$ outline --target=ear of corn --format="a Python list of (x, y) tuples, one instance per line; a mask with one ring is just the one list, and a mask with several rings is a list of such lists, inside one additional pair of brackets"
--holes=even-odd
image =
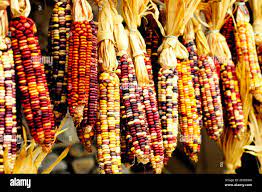
[(9, 170), (13, 170), (14, 165), (16, 157), (17, 149), (17, 130), (16, 107), (16, 93), (15, 72), (14, 67), (13, 52), (11, 48), (11, 40), (7, 37), (0, 37), (1, 48), (0, 51), (0, 174), (5, 172), (3, 161), (4, 155), (4, 151), (8, 149), (8, 160)]
[[(121, 96), (122, 100), (121, 115), (123, 123), (123, 127), (125, 128), (127, 151), (130, 155), (127, 156), (127, 162), (133, 162), (133, 154), (138, 158), (138, 162), (141, 162), (145, 164), (149, 162), (150, 144), (148, 138), (147, 131), (148, 127), (146, 124), (145, 114), (143, 113), (141, 100), (138, 85), (136, 78), (135, 72), (134, 65), (131, 58), (127, 55), (123, 55), (123, 56), (119, 58), (120, 77), (119, 78), (121, 81)], [(130, 143), (132, 140), (132, 146)], [(128, 158), (131, 157), (131, 159)]]
[(87, 21), (73, 21), (71, 29), (71, 34), (69, 42), (69, 50), (68, 73), (68, 99), (69, 111), (73, 119), (76, 126), (80, 124), (83, 119), (83, 115), (85, 104), (88, 103), (90, 83), (90, 64), (91, 58), (92, 40), (91, 42), (92, 34), (91, 24)]
[(10, 28), (12, 39), (12, 46), (14, 54), (14, 58), (18, 79), (18, 86), (21, 93), (21, 101), (26, 120), (30, 129), (32, 135), (37, 143), (38, 143), (42, 146), (44, 150), (50, 150), (54, 140), (55, 133), (54, 116), (52, 112), (50, 99), (45, 76), (44, 66), (41, 62), (41, 53), (38, 41), (38, 39), (35, 35), (36, 30), (34, 22), (31, 19), (22, 16), (12, 19), (10, 24)]
[(223, 119), (223, 113), (221, 99), (220, 91), (219, 80), (214, 62), (211, 57), (205, 56), (200, 56), (198, 61), (199, 65), (200, 72), (199, 76), (201, 89), (201, 93), (203, 114), (203, 124), (204, 126), (207, 130), (207, 132), (211, 139), (218, 140), (221, 135), (223, 131), (224, 122)]
[(145, 62), (149, 78), (150, 84), (142, 87), (143, 101), (144, 107), (145, 105), (145, 110), (146, 118), (148, 126), (148, 133), (150, 134), (151, 148), (151, 160), (152, 166), (156, 174), (157, 173), (161, 173), (162, 171), (163, 166), (164, 162), (164, 150), (162, 132), (160, 118), (158, 110), (158, 106), (157, 101), (155, 89), (153, 77), (153, 73), (152, 68), (151, 61), (148, 55), (145, 55)]
[(99, 120), (97, 123), (96, 133), (97, 135), (98, 157), (99, 166), (100, 170), (100, 173), (107, 174), (114, 174), (121, 173), (121, 160), (120, 137), (120, 116), (118, 115), (120, 110), (119, 80), (116, 74), (114, 73), (103, 72), (99, 78), (100, 83), (99, 86), (100, 93), (99, 98)]
[(181, 134), (181, 143), (183, 143), (185, 152), (189, 157), (192, 161), (197, 162), (199, 157), (197, 155), (200, 150), (201, 137), (200, 136), (200, 128), (198, 116), (197, 111), (197, 107), (196, 100), (191, 73), (190, 61), (184, 61), (178, 63), (177, 67), (178, 75), (178, 87), (179, 101), (178, 105), (179, 115), (179, 122)]
[(98, 98), (98, 74), (97, 63), (98, 65), (97, 58), (97, 27), (94, 23), (93, 21), (90, 21), (92, 32), (92, 36), (89, 40), (89, 44), (91, 41), (92, 45), (91, 53), (88, 52), (88, 54), (91, 54), (90, 68), (89, 79), (90, 79), (89, 96), (88, 103), (86, 103), (84, 109), (83, 120), (78, 128), (79, 132), (79, 136), (82, 142), (86, 149), (86, 150), (91, 151), (91, 147), (95, 132), (95, 127), (97, 118)]
[(69, 1), (65, 2), (57, 2), (54, 7), (49, 26), (49, 54), (52, 58), (51, 76), (48, 82), (50, 85), (50, 95), (53, 106), (54, 113), (55, 117), (56, 126), (59, 126), (62, 120), (65, 116), (67, 112), (67, 68), (68, 62), (69, 34), (71, 26), (72, 19), (71, 12), (71, 7)]

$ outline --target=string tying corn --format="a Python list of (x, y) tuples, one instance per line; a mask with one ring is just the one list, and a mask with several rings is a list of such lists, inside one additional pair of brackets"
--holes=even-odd
[(53, 63), (51, 71), (52, 71), (52, 76), (49, 83), (51, 83), (50, 88), (50, 95), (53, 106), (54, 113), (55, 117), (56, 126), (59, 126), (60, 123), (65, 116), (67, 112), (67, 97), (66, 93), (67, 87), (67, 76), (68, 54), (68, 45), (69, 47), (68, 41), (72, 18), (71, 15), (71, 7), (69, 1), (67, 2), (57, 2), (54, 7), (49, 28), (49, 37), (50, 41), (49, 48), (49, 53), (52, 58)]

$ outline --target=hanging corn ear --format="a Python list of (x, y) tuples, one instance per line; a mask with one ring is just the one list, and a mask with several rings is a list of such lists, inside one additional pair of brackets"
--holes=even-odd
[(181, 134), (181, 142), (183, 143), (185, 152), (189, 157), (192, 161), (197, 162), (199, 157), (197, 155), (200, 150), (201, 137), (200, 136), (200, 130), (198, 118), (196, 101), (193, 84), (193, 80), (191, 74), (190, 61), (184, 61), (177, 64), (178, 78), (178, 86), (179, 100), (178, 104), (179, 116), (179, 122)]
[(38, 143), (42, 146), (44, 150), (50, 150), (54, 140), (55, 133), (54, 116), (52, 112), (51, 103), (45, 75), (44, 66), (41, 62), (41, 53), (38, 41), (38, 39), (35, 35), (36, 30), (34, 22), (30, 19), (22, 16), (11, 19), (13, 20), (10, 23), (10, 28), (12, 39), (12, 46), (14, 54), (14, 58), (18, 79), (18, 86), (21, 93), (21, 101), (26, 120), (30, 129), (32, 135), (37, 143)]
[(56, 126), (59, 126), (62, 120), (65, 116), (67, 112), (67, 68), (68, 62), (69, 38), (69, 34), (71, 26), (72, 21), (70, 1), (64, 2), (59, 1), (55, 4), (51, 18), (49, 26), (49, 54), (52, 58), (51, 76), (50, 81), (48, 81), (50, 89), (50, 95), (53, 106), (54, 113)]
[(118, 64), (115, 51), (114, 44), (113, 27), (114, 27), (112, 11), (110, 5), (108, 1), (103, 1), (103, 6), (99, 12), (98, 21), (98, 40), (99, 44), (98, 53), (98, 57), (100, 68), (102, 72), (99, 77), (99, 109), (97, 126), (96, 131), (98, 152), (97, 156), (99, 167), (99, 172), (103, 174), (117, 174), (122, 172), (121, 161), (121, 154), (120, 131), (120, 84), (119, 79), (115, 71), (117, 70)]
[[(207, 40), (211, 51), (211, 55), (215, 58), (214, 59), (215, 64), (220, 71), (218, 72), (219, 74), (220, 80), (222, 87), (221, 95), (223, 99), (224, 115), (227, 121), (224, 125), (231, 129), (233, 134), (238, 135), (241, 129), (243, 132), (245, 126), (243, 114), (243, 107), (240, 96), (240, 89), (239, 82), (237, 77), (235, 64), (232, 61), (232, 57), (225, 38), (219, 31), (224, 23), (224, 18), (226, 15), (227, 9), (232, 6), (232, 1), (223, 0), (223, 2), (215, 2), (214, 5), (209, 4), (212, 9), (206, 9), (206, 15), (209, 22), (212, 22), (211, 18), (218, 18), (216, 22), (210, 24), (210, 31), (207, 36)], [(221, 13), (222, 16), (210, 11), (216, 8), (220, 8), (220, 6), (224, 6), (228, 8)]]
[(121, 91), (120, 89), (121, 105), (121, 131), (123, 135), (123, 139), (124, 148), (122, 148), (123, 155), (123, 161), (130, 165), (133, 165), (135, 161), (134, 157), (137, 157), (138, 162), (142, 162), (145, 163), (149, 162), (150, 145), (150, 141), (148, 137), (147, 131), (148, 127), (146, 123), (146, 118), (142, 108), (142, 101), (140, 97), (137, 79), (135, 71), (135, 67), (132, 60), (127, 51), (128, 49), (128, 38), (125, 32), (122, 22), (122, 18), (117, 12), (116, 8), (111, 3), (112, 12), (114, 19), (114, 37), (117, 47), (118, 62), (119, 64), (118, 68), (119, 74), (120, 83)]
[(245, 5), (245, 2), (240, 3), (236, 4), (237, 6), (237, 15), (236, 17), (237, 27), (235, 35), (238, 59), (238, 65), (242, 65), (239, 67), (246, 68), (247, 72), (247, 75), (249, 75), (250, 81), (249, 89), (250, 91), (258, 101), (262, 102), (262, 77), (257, 55), (255, 42), (253, 29), (250, 23), (249, 22), (249, 16), (247, 8)]
[(161, 173), (164, 165), (164, 149), (163, 142), (162, 131), (159, 113), (158, 112), (158, 106), (154, 84), (152, 67), (150, 58), (148, 55), (144, 55), (146, 56), (145, 61), (145, 63), (149, 77), (150, 85), (142, 87), (143, 101), (143, 105), (145, 106), (145, 110), (146, 118), (149, 130), (151, 145), (151, 160), (152, 166), (155, 172), (157, 173)]
[(98, 96), (98, 71), (97, 66), (98, 68), (97, 53), (97, 27), (92, 20), (90, 22), (92, 29), (92, 38), (88, 41), (92, 43), (92, 49), (90, 55), (91, 53), (90, 74), (90, 79), (89, 96), (88, 103), (86, 103), (84, 109), (83, 120), (79, 126), (78, 128), (79, 132), (79, 136), (80, 140), (86, 149), (86, 150), (91, 152), (91, 147), (95, 132), (95, 125), (97, 120)]
[(13, 57), (13, 52), (11, 48), (11, 40), (7, 37), (6, 37), (8, 29), (7, 13), (6, 10), (1, 10), (0, 13), (1, 18), (0, 21), (1, 25), (0, 30), (0, 174), (2, 174), (6, 171), (4, 164), (4, 153), (7, 149), (8, 165), (8, 169), (13, 170), (17, 152), (17, 138), (16, 99), (16, 94), (15, 69)]
[(200, 90), (202, 102), (203, 125), (206, 130), (210, 138), (214, 140), (218, 140), (223, 132), (224, 121), (223, 120), (223, 111), (222, 107), (220, 90), (219, 79), (214, 61), (209, 55), (210, 51), (207, 40), (202, 30), (201, 24), (193, 17), (192, 20), (195, 32), (196, 40), (197, 52), (198, 56), (199, 78)]
[[(153, 78), (152, 67), (150, 59), (146, 54), (146, 47), (145, 42), (137, 28), (141, 23), (141, 18), (146, 11), (148, 11), (149, 7), (153, 7), (154, 11), (156, 12), (154, 17), (157, 18), (157, 12), (156, 5), (151, 2), (148, 6), (149, 1), (133, 1), (125, 0), (122, 5), (124, 18), (127, 25), (127, 31), (130, 44), (130, 48), (132, 53), (132, 57), (134, 62), (135, 68), (138, 84), (138, 91), (141, 97), (142, 105), (142, 109), (144, 113), (148, 127), (145, 133), (149, 135), (143, 135), (148, 138), (151, 144), (150, 148), (150, 161), (156, 173), (161, 173), (163, 165), (164, 156), (164, 152), (162, 135), (161, 128), (160, 119), (157, 108), (157, 103), (154, 83)], [(147, 161), (141, 162), (145, 164), (148, 162)]]
[(183, 37), (183, 43), (184, 45), (187, 49), (189, 54), (189, 58), (191, 70), (191, 75), (192, 77), (194, 90), (196, 99), (197, 109), (197, 110), (199, 125), (202, 126), (202, 109), (200, 92), (199, 73), (198, 61), (198, 57), (195, 42), (195, 36), (192, 22), (190, 19), (185, 28), (185, 31)]

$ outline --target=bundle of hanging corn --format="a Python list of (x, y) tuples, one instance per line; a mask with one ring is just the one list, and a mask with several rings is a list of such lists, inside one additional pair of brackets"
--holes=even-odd
[[(251, 142), (250, 137), (250, 131), (247, 127), (247, 118), (244, 119), (244, 115), (248, 117), (249, 111), (245, 111), (245, 101), (242, 95), (243, 90), (242, 86), (239, 82), (237, 77), (235, 64), (233, 63), (230, 51), (226, 42), (225, 38), (219, 31), (224, 24), (227, 11), (230, 9), (235, 1), (233, 0), (223, 0), (219, 2), (211, 2), (207, 3), (203, 11), (204, 11), (208, 22), (210, 32), (207, 35), (208, 43), (211, 51), (211, 55), (217, 57), (220, 64), (220, 81), (222, 86), (221, 91), (223, 105), (225, 129), (219, 141), (218, 141), (224, 153), (224, 159), (228, 174), (229, 173), (234, 173), (236, 168), (241, 167), (241, 157), (243, 153), (243, 147)], [(244, 110), (241, 100), (241, 98), (244, 104)]]
[(36, 34), (36, 27), (34, 21), (27, 17), (30, 11), (30, 4), (29, 0), (23, 0), (18, 2), (18, 0), (11, 0), (11, 9), (13, 17), (10, 23), (10, 29), (12, 38), (12, 47), (14, 55), (15, 68), (17, 75), (19, 92), (25, 118), (32, 135), (36, 142), (41, 145), (44, 151), (49, 151), (54, 143), (54, 138), (56, 130), (49, 94), (43, 63), (41, 61), (41, 52)]
[(214, 61), (210, 55), (210, 50), (205, 36), (200, 23), (198, 22), (196, 18), (192, 18), (195, 33), (198, 59), (199, 76), (200, 92), (202, 103), (203, 126), (207, 131), (207, 133), (211, 139), (215, 140), (219, 139), (223, 131), (224, 124), (223, 117), (223, 112), (221, 100), (220, 88), (219, 83), (219, 79)]
[(191, 75), (191, 68), (187, 49), (179, 42), (178, 37), (184, 33), (184, 30), (187, 23), (200, 2), (199, 0), (190, 1), (174, 0), (165, 1), (166, 5), (166, 22), (164, 40), (162, 44), (159, 48), (159, 62), (161, 66), (159, 73), (158, 92), (159, 108), (161, 119), (165, 150), (166, 156), (170, 157), (176, 147), (178, 128), (178, 123), (179, 121), (180, 133), (180, 140), (184, 147), (184, 151), (192, 161), (196, 162), (198, 158), (197, 155), (199, 151), (201, 143), (199, 117), (197, 111), (197, 102), (193, 85), (193, 79)]
[[(148, 128), (145, 118), (145, 114), (143, 113), (141, 100), (139, 92), (137, 80), (135, 72), (135, 68), (131, 57), (128, 52), (128, 38), (122, 23), (123, 19), (118, 13), (113, 3), (111, 3), (111, 6), (114, 24), (114, 37), (116, 44), (117, 51), (118, 67), (118, 76), (120, 81), (121, 115), (121, 133), (122, 137), (121, 141), (122, 145), (121, 149), (122, 155), (121, 160), (129, 166), (135, 164), (135, 157), (140, 155), (135, 153), (135, 150), (140, 149), (143, 151), (145, 150), (141, 145), (140, 138), (143, 139), (148, 147), (150, 140), (146, 137), (147, 135), (146, 131)], [(149, 147), (148, 149), (148, 155), (149, 153)], [(133, 145), (135, 147), (132, 149)], [(138, 144), (135, 143), (138, 141)]]
[(50, 95), (54, 113), (56, 126), (59, 126), (62, 120), (65, 116), (67, 112), (67, 69), (68, 61), (69, 41), (69, 37), (72, 20), (71, 11), (71, 6), (69, 0), (60, 0), (55, 3), (51, 17), (49, 25), (49, 40), (48, 49), (49, 49), (48, 53), (51, 58), (52, 56), (52, 65), (50, 70), (51, 72), (49, 82), (50, 86)]
[[(126, 23), (126, 32), (127, 32), (130, 45), (130, 49), (135, 67), (135, 70), (138, 83), (138, 87), (140, 95), (142, 99), (142, 109), (144, 112), (146, 123), (148, 126), (148, 130), (144, 129), (141, 136), (148, 139), (141, 139), (137, 141), (133, 140), (135, 145), (141, 143), (142, 148), (140, 149), (134, 145), (135, 154), (142, 154), (138, 158), (138, 162), (142, 162), (144, 165), (150, 161), (156, 173), (161, 173), (163, 167), (164, 155), (163, 139), (162, 136), (160, 119), (158, 111), (156, 95), (153, 78), (149, 73), (152, 73), (152, 68), (150, 59), (146, 53), (146, 45), (144, 40), (137, 28), (141, 25), (141, 19), (142, 17), (152, 13), (157, 22), (158, 12), (157, 8), (155, 4), (148, 0), (139, 1), (137, 0), (123, 0), (122, 5), (122, 10), (124, 19)], [(154, 9), (155, 14), (150, 11), (148, 11)], [(137, 131), (140, 129), (138, 127)], [(147, 142), (149, 139), (149, 143)]]
[(96, 45), (97, 47), (96, 28), (92, 20), (93, 16), (91, 7), (87, 1), (83, 0), (76, 0), (73, 4), (73, 22), (71, 28), (71, 34), (69, 40), (69, 48), (68, 71), (68, 103), (70, 115), (73, 117), (74, 124), (75, 124), (78, 136), (81, 142), (88, 151), (91, 151), (91, 147), (94, 136), (94, 130), (97, 118), (98, 94), (98, 83), (97, 60), (97, 52)]
[(240, 0), (235, 3), (236, 7), (236, 25), (237, 23), (235, 35), (236, 43), (236, 47), (238, 59), (238, 65), (239, 71), (241, 71), (246, 70), (245, 74), (249, 76), (250, 81), (249, 83), (249, 87), (247, 87), (247, 91), (251, 93), (254, 97), (258, 101), (262, 102), (262, 77), (260, 67), (258, 61), (258, 56), (257, 56), (255, 40), (254, 36), (254, 32), (251, 24), (249, 23), (250, 19), (249, 13), (244, 0)]
[[(6, 10), (0, 10), (0, 71), (0, 174), (5, 172), (6, 168), (7, 169), (13, 170), (16, 157), (17, 149), (17, 136), (16, 97), (15, 67), (13, 57), (13, 52), (11, 48), (11, 40), (7, 37), (8, 29), (8, 18)], [(8, 159), (4, 160), (4, 150)], [(4, 166), (5, 161), (8, 162), (8, 167)]]
[(120, 84), (119, 79), (115, 71), (117, 70), (118, 64), (115, 51), (114, 44), (113, 27), (114, 29), (113, 17), (109, 2), (105, 0), (99, 4), (100, 8), (98, 18), (98, 60), (101, 73), (99, 77), (99, 89), (100, 93), (99, 98), (99, 109), (97, 126), (96, 130), (98, 154), (97, 155), (99, 167), (99, 172), (103, 174), (118, 174), (122, 172), (121, 159), (120, 127)]

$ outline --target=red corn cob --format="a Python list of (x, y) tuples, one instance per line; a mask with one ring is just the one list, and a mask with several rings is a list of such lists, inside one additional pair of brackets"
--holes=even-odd
[(44, 150), (50, 150), (54, 141), (55, 134), (54, 117), (51, 107), (51, 103), (44, 70), (44, 66), (41, 62), (41, 52), (39, 48), (38, 38), (35, 35), (36, 30), (34, 22), (31, 19), (21, 16), (13, 19), (10, 24), (10, 28), (12, 39), (12, 48), (13, 48), (15, 64), (18, 78), (18, 86), (21, 93), (21, 101), (23, 108), (24, 114), (32, 135), (36, 142), (42, 146)]

